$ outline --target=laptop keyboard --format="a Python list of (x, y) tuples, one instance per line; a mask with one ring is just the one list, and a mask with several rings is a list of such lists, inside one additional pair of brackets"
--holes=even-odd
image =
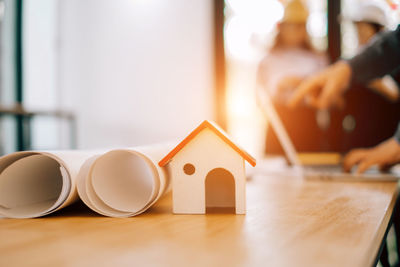
[(314, 166), (304, 166), (303, 168), (305, 177), (308, 178), (322, 180), (338, 180), (342, 179), (349, 180), (363, 180), (386, 181), (397, 181), (400, 177), (398, 174), (390, 173), (381, 173), (378, 168), (371, 168), (364, 173), (360, 174), (356, 174), (356, 168), (354, 168), (352, 172), (349, 173), (343, 172), (341, 166), (335, 165), (318, 165)]

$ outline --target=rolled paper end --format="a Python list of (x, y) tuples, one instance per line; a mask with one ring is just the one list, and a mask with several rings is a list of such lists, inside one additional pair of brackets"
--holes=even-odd
[[(152, 202), (159, 192), (158, 173), (155, 164), (145, 156), (137, 151), (127, 150), (113, 150), (97, 158), (94, 163), (87, 179), (90, 179), (89, 186), (91, 185), (95, 194), (93, 197), (97, 199), (96, 208), (104, 211), (107, 215), (118, 217), (132, 216), (143, 211)], [(107, 214), (106, 210), (110, 210)]]
[(60, 204), (60, 199), (63, 189), (63, 176), (61, 164), (55, 159), (49, 156), (32, 152), (17, 152), (1, 158), (0, 161), (0, 214), (6, 217), (13, 218), (29, 218), (42, 216), (56, 209)]

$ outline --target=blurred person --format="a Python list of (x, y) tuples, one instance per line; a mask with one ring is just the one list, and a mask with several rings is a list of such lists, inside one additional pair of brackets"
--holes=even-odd
[[(328, 118), (329, 114), (325, 112), (317, 111), (307, 108), (299, 108), (294, 112), (284, 105), (293, 91), (301, 82), (304, 78), (326, 66), (328, 62), (327, 57), (323, 54), (313, 49), (310, 41), (310, 37), (307, 32), (306, 25), (309, 13), (306, 7), (301, 0), (292, 0), (285, 6), (284, 15), (277, 27), (277, 34), (275, 38), (273, 46), (259, 64), (257, 76), (257, 98), (260, 99), (262, 94), (259, 90), (264, 90), (271, 95), (277, 110), (294, 142), (297, 148), (301, 151), (318, 151), (325, 139), (320, 129), (327, 129)], [(266, 138), (266, 152), (269, 154), (283, 154), (283, 150), (272, 128), (268, 126)], [(304, 132), (293, 134), (298, 127), (299, 123), (306, 125), (312, 134), (305, 134)]]
[(284, 16), (278, 27), (278, 32), (275, 38), (274, 44), (270, 51), (262, 60), (259, 65), (258, 72), (258, 81), (271, 95), (276, 101), (284, 100), (293, 89), (297, 87), (304, 78), (314, 72), (327, 65), (326, 57), (322, 54), (315, 51), (312, 47), (309, 36), (306, 29), (306, 24), (308, 16), (308, 12), (301, 0), (291, 0), (285, 8)]
[[(387, 18), (388, 14), (388, 6), (385, 2), (376, 0), (364, 0), (359, 3), (356, 8), (356, 12), (349, 17), (356, 27), (358, 39), (358, 48), (359, 52), (363, 50), (367, 44), (375, 38), (379, 38), (379, 35), (383, 33), (388, 22)], [(367, 86), (388, 99), (394, 102), (398, 100), (399, 96), (399, 90), (398, 85), (391, 75), (388, 74), (381, 78), (370, 81)]]
[[(368, 45), (361, 53), (349, 60), (341, 60), (329, 67), (302, 82), (291, 97), (288, 103), (289, 107), (295, 107), (305, 100), (306, 104), (319, 109), (328, 109), (342, 102), (342, 97), (352, 82), (366, 83), (390, 73), (400, 73), (400, 24), (395, 31), (387, 32), (383, 34), (373, 42)], [(348, 172), (355, 166), (357, 166), (357, 173), (362, 173), (370, 167), (376, 165), (382, 170), (386, 170), (395, 164), (400, 163), (400, 124), (394, 136), (374, 147), (367, 149), (356, 149), (349, 152), (344, 159), (343, 164), (344, 170)]]

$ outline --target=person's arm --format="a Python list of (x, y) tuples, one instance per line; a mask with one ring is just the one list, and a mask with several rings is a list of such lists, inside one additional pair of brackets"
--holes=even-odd
[(351, 59), (347, 61), (351, 67), (353, 75), (353, 79), (357, 82), (365, 84), (373, 79), (381, 77), (393, 71), (400, 66), (400, 24), (395, 31), (387, 32), (383, 34), (362, 51), (362, 52)]
[[(321, 109), (325, 109), (333, 105), (342, 95), (350, 83), (351, 78), (359, 82), (366, 82), (395, 70), (400, 66), (400, 25), (396, 31), (385, 34), (382, 38), (377, 40), (367, 48), (359, 55), (348, 61), (339, 61), (326, 69), (306, 80), (300, 85), (289, 102), (289, 106), (297, 106), (304, 98), (309, 97), (309, 103), (313, 106)], [(343, 163), (344, 169), (348, 172), (354, 165), (358, 165), (357, 173), (361, 173), (373, 165), (378, 165), (382, 170), (395, 164), (400, 162), (400, 128), (394, 136), (377, 146), (369, 149), (360, 149), (351, 151), (346, 157)]]
[(334, 105), (341, 97), (350, 83), (352, 79), (358, 82), (367, 82), (372, 79), (380, 77), (397, 69), (400, 65), (400, 24), (395, 31), (385, 33), (381, 37), (377, 39), (361, 53), (350, 60), (341, 60), (315, 75), (312, 76), (301, 83), (289, 101), (289, 106), (294, 107), (307, 97), (310, 99), (309, 104), (317, 108), (324, 109), (328, 108)]

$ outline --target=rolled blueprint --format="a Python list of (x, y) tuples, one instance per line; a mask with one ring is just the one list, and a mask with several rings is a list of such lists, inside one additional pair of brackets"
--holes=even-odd
[(137, 215), (145, 211), (155, 203), (169, 188), (170, 183), (167, 170), (158, 166), (158, 162), (169, 152), (170, 145), (154, 145), (152, 146), (112, 150), (104, 154), (91, 157), (84, 163), (78, 175), (77, 186), (79, 195), (85, 204), (93, 210), (105, 216), (118, 217), (128, 217)]
[(80, 168), (87, 159), (101, 152), (77, 151), (55, 151), (49, 152), (27, 151), (11, 153), (0, 158), (0, 215), (11, 218), (30, 218), (43, 216), (56, 211), (74, 202), (78, 197), (76, 186), (76, 179)]

